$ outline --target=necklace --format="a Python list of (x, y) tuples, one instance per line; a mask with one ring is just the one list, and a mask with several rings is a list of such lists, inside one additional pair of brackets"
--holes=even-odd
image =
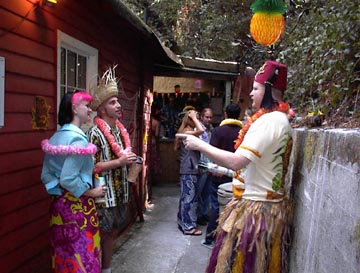
[(114, 137), (110, 131), (110, 129), (108, 125), (104, 120), (97, 116), (94, 118), (94, 122), (98, 127), (104, 135), (109, 143), (112, 150), (115, 154), (117, 157), (121, 157), (124, 153), (131, 151), (131, 145), (129, 135), (126, 129), (120, 121), (116, 120), (116, 125), (119, 129), (123, 140), (124, 140), (125, 148), (124, 150), (116, 141)]
[(50, 144), (49, 140), (47, 139), (46, 139), (41, 142), (42, 149), (45, 153), (57, 156), (60, 155), (92, 155), (96, 153), (97, 149), (95, 145), (90, 143), (86, 146), (85, 147), (76, 145), (54, 145)]
[(228, 118), (230, 119), (225, 119), (221, 122), (219, 126), (228, 125), (235, 125), (241, 127), (243, 126), (242, 122), (240, 120), (234, 119), (232, 119)]
[(275, 111), (279, 111), (287, 114), (290, 108), (289, 104), (283, 102), (279, 102), (279, 104), (270, 110), (270, 109), (261, 108), (253, 115), (248, 119), (246, 124), (245, 125), (240, 131), (234, 147), (236, 149), (240, 146), (246, 134), (253, 123), (264, 114), (269, 113)]

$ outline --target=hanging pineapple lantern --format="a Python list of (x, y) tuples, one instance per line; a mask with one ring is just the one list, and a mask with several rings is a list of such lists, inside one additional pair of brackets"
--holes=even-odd
[(251, 20), (250, 25), (250, 32), (254, 40), (258, 43), (265, 46), (269, 46), (277, 42), (280, 38), (284, 32), (285, 28), (285, 20), (283, 15), (286, 10), (286, 4), (281, 0), (256, 0), (250, 7), (254, 14)]

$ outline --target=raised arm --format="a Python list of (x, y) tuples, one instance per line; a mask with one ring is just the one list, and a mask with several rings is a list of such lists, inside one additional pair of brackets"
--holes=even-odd
[(217, 148), (211, 145), (192, 135), (186, 134), (176, 134), (177, 137), (183, 139), (186, 149), (191, 150), (197, 150), (205, 155), (214, 162), (219, 165), (236, 171), (244, 167), (250, 163), (250, 160), (236, 152), (234, 153)]

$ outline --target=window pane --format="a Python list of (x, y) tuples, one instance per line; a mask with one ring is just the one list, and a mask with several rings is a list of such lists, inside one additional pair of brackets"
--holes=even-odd
[(77, 87), (76, 86), (76, 76), (77, 58), (76, 53), (73, 52), (69, 50), (67, 52), (67, 86)]
[(78, 56), (78, 80), (77, 84), (79, 88), (84, 89), (86, 89), (86, 69), (87, 61), (86, 57), (79, 55)]

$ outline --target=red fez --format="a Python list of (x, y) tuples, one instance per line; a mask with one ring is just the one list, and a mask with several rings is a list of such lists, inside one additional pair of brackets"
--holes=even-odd
[[(264, 65), (260, 68), (256, 75), (254, 80), (259, 83), (264, 84), (269, 81), (272, 85), (272, 87), (281, 91), (285, 91), (286, 89), (287, 75), (287, 68), (288, 67), (283, 64), (271, 60), (267, 60)], [(271, 82), (271, 79), (277, 67), (278, 69), (277, 74)]]

